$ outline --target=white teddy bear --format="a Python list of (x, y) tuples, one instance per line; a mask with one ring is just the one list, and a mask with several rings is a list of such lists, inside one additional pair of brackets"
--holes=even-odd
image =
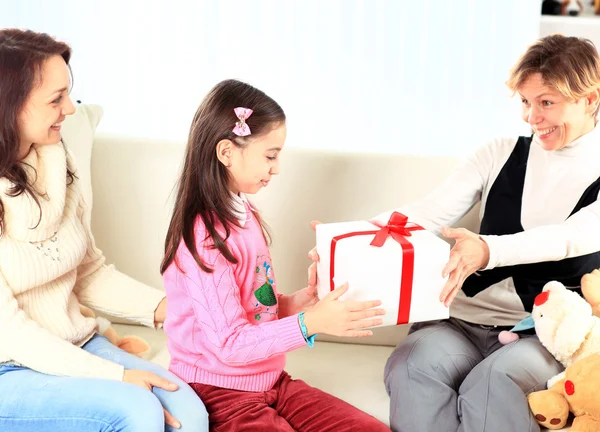
[(593, 315), (591, 306), (583, 297), (568, 289), (561, 283), (554, 281), (546, 284), (542, 292), (536, 297), (532, 313), (538, 338), (553, 356), (566, 367), (577, 360), (594, 353), (600, 353), (600, 319)]
[[(595, 353), (600, 353), (600, 318), (593, 315), (592, 307), (583, 297), (568, 289), (560, 282), (552, 281), (545, 285), (542, 292), (535, 299), (531, 317), (538, 337), (540, 341), (553, 356), (566, 367), (577, 360)], [(517, 333), (502, 332), (499, 337), (502, 343), (508, 343), (518, 339)], [(564, 377), (564, 372), (548, 380), (548, 388)], [(531, 319), (524, 319), (522, 323), (530, 322)], [(526, 326), (531, 324), (522, 324)]]
[[(550, 282), (545, 285), (542, 292), (535, 298), (532, 315), (522, 321), (510, 331), (504, 331), (499, 334), (500, 343), (507, 344), (519, 339), (518, 331), (534, 327), (539, 340), (554, 357), (566, 367), (577, 360), (594, 353), (600, 353), (600, 318), (593, 315), (600, 315), (598, 310), (600, 282), (600, 271), (596, 270), (582, 278), (582, 288), (585, 298), (566, 288), (562, 283), (555, 281)], [(563, 373), (548, 381), (549, 388), (557, 381), (562, 378)], [(590, 300), (595, 306), (590, 305)]]

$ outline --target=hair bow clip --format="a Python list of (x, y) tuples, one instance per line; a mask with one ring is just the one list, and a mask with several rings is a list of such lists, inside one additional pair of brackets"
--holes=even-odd
[(238, 120), (232, 132), (238, 136), (247, 136), (251, 134), (251, 131), (249, 127), (246, 122), (246, 119), (252, 115), (253, 111), (252, 109), (241, 107), (233, 108)]

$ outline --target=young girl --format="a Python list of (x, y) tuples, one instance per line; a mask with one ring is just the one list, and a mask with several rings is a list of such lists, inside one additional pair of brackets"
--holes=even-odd
[(259, 90), (239, 81), (229, 80), (216, 85), (200, 105), (192, 123), (183, 171), (179, 183), (176, 205), (167, 236), (165, 256), (162, 265), (168, 301), (165, 329), (172, 358), (169, 369), (190, 384), (206, 405), (212, 430), (227, 431), (390, 431), (384, 424), (344, 402), (289, 376), (284, 370), (286, 352), (307, 345), (311, 346), (316, 333), (353, 337), (371, 335), (365, 328), (381, 323), (382, 309), (374, 309), (381, 302), (342, 302), (337, 299), (348, 289), (342, 285), (319, 302), (316, 297), (316, 274), (313, 267), (309, 273), (309, 286), (290, 296), (278, 295), (268, 245), (268, 235), (259, 215), (245, 197), (267, 186), (272, 176), (279, 173), (279, 158), (286, 136), (285, 114), (276, 102)]

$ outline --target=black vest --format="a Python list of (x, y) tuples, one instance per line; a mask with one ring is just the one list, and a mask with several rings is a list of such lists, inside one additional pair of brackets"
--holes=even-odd
[[(500, 267), (479, 272), (468, 277), (463, 286), (464, 293), (468, 296), (472, 296), (505, 279), (512, 277), (516, 291), (522, 302), (525, 310), (531, 312), (536, 295), (540, 293), (547, 282), (557, 280), (580, 294), (580, 280), (583, 275), (600, 267), (600, 252), (595, 252), (587, 255), (555, 261)], [(532, 138), (520, 137), (515, 147), (491, 188), (486, 203), (480, 229), (481, 235), (506, 235), (524, 231), (521, 222), (522, 198), (527, 164)], [(600, 190), (600, 177), (587, 188), (572, 211), (570, 216), (596, 201)]]

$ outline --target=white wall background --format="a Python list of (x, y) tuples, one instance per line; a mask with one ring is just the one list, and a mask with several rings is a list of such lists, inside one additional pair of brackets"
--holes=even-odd
[(0, 27), (24, 27), (47, 32), (71, 44), (74, 50), (72, 65), (75, 77), (74, 98), (103, 105), (106, 111), (100, 130), (150, 137), (185, 139), (192, 116), (203, 95), (217, 82), (225, 78), (240, 78), (264, 90), (282, 105), (288, 116), (288, 145), (345, 150), (420, 154), (465, 155), (495, 135), (525, 133), (529, 130), (520, 119), (518, 105), (504, 86), (510, 68), (529, 43), (539, 36), (540, 0), (489, 1), (485, 0), (422, 1), (384, 0), (245, 0), (165, 1), (0, 0)]
[[(587, 13), (581, 16), (572, 17), (568, 16), (542, 16), (540, 26), (540, 37), (558, 33), (567, 36), (572, 36), (581, 37), (589, 39), (595, 44), (597, 48), (600, 48), (600, 16), (593, 15), (592, 11), (586, 11)], [(586, 1), (584, 4), (589, 7)]]

